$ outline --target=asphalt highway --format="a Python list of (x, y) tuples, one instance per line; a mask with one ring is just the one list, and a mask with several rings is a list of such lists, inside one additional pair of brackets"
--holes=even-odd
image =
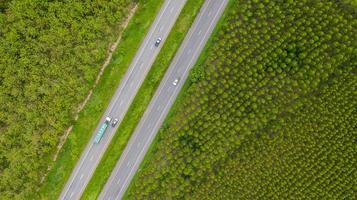
[[(87, 145), (71, 175), (63, 189), (59, 199), (64, 200), (72, 200), (79, 199), (93, 174), (98, 164), (109, 144), (123, 118), (152, 65), (164, 42), (174, 24), (178, 16), (186, 2), (186, 0), (166, 0), (163, 4), (157, 16), (139, 49), (115, 93), (107, 109), (101, 118), (100, 122), (94, 132), (90, 142)], [(106, 116), (119, 119), (118, 123), (115, 127), (109, 126), (100, 142), (97, 144), (94, 143), (94, 138), (100, 127), (104, 123)], [(156, 48), (155, 43), (158, 37), (162, 38), (160, 45)]]
[[(162, 124), (170, 108), (174, 102), (179, 92), (188, 76), (188, 72), (197, 60), (208, 39), (228, 2), (228, 0), (206, 0), (182, 44), (169, 67), (154, 96), (128, 143), (124, 151), (110, 177), (98, 198), (100, 200), (117, 200), (122, 198), (130, 182), (138, 168), (155, 136)], [(176, 79), (179, 80), (177, 85), (173, 84)]]

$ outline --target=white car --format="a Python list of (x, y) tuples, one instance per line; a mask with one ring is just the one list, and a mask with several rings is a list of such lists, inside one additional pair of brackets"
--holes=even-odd
[(162, 40), (160, 36), (159, 39), (158, 37), (155, 43), (155, 46), (158, 47)]
[(111, 120), (111, 118), (110, 117), (106, 117), (105, 123), (109, 124)]
[(112, 127), (115, 127), (118, 122), (118, 119), (116, 117), (112, 123)]
[(176, 78), (173, 82), (172, 84), (175, 86), (177, 86), (178, 82), (179, 82), (179, 78)]

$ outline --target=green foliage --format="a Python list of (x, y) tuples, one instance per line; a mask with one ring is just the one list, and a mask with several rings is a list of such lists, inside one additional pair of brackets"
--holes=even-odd
[(196, 67), (192, 69), (191, 70), (189, 75), (189, 79), (192, 83), (196, 83), (204, 78), (204, 69), (203, 69), (200, 67)]
[(128, 198), (143, 199), (319, 199), (354, 199), (354, 192), (356, 156), (355, 140), (357, 116), (356, 111), (357, 106), (356, 45), (356, 8), (340, 2), (323, 0), (276, 1), (268, 0), (256, 1), (246, 0), (234, 1), (221, 27), (214, 37), (214, 41), (208, 49), (208, 55), (202, 66), (206, 73), (202, 80), (189, 86), (183, 99), (173, 112), (176, 112), (159, 134), (159, 141), (138, 174), (129, 191)]
[(14, 0), (0, 0), (0, 12), (5, 12), (8, 7), (9, 3), (12, 3), (10, 2)]
[(106, 54), (109, 42), (114, 40), (119, 30), (118, 26), (127, 14), (131, 0), (91, 1), (77, 1), (73, 2), (18, 0), (13, 0), (0, 5), (5, 14), (0, 14), (0, 123), (0, 193), (1, 199), (26, 199), (27, 195), (35, 192), (46, 169), (51, 160), (51, 156), (59, 142), (59, 138), (72, 121), (78, 105), (85, 97), (92, 85)]

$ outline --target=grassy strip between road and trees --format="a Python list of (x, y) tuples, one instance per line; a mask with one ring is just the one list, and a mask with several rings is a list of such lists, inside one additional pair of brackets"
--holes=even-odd
[(96, 199), (104, 185), (108, 179), (119, 158), (125, 147), (141, 118), (152, 98), (174, 56), (195, 18), (204, 1), (202, 0), (188, 0), (174, 26), (164, 44), (160, 52), (147, 76), (123, 120), (119, 127), (108, 148), (100, 162), (91, 180), (87, 186), (81, 199)]
[(139, 0), (137, 10), (127, 27), (122, 34), (122, 38), (118, 46), (113, 55), (112, 61), (105, 70), (97, 86), (94, 90), (91, 98), (88, 102), (83, 110), (79, 115), (78, 119), (75, 123), (72, 130), (60, 152), (58, 157), (38, 193), (33, 199), (57, 199), (60, 193), (74, 168), (91, 136), (102, 115), (109, 103), (115, 91), (136, 53), (151, 24), (154, 20), (164, 0)]

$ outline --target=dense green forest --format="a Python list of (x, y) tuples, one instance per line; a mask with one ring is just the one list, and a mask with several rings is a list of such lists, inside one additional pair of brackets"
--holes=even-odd
[(315, 0), (232, 0), (225, 17), (206, 52), (206, 57), (191, 72), (188, 87), (173, 111), (174, 115), (167, 121), (161, 130), (154, 146), (141, 169), (135, 178), (127, 194), (129, 199), (331, 199), (355, 199), (357, 100), (356, 88), (357, 84), (356, 14), (357, 8), (349, 1)]
[(107, 54), (109, 44), (115, 40), (120, 31), (120, 25), (128, 14), (134, 0), (113, 0), (103, 1), (99, 0), (63, 1), (19, 0), (0, 0), (0, 7), (0, 199), (26, 199), (27, 195), (35, 192), (39, 185), (42, 177), (51, 161), (51, 157), (59, 141), (60, 136), (64, 134), (65, 129), (72, 123), (78, 106), (84, 99), (89, 91)]

